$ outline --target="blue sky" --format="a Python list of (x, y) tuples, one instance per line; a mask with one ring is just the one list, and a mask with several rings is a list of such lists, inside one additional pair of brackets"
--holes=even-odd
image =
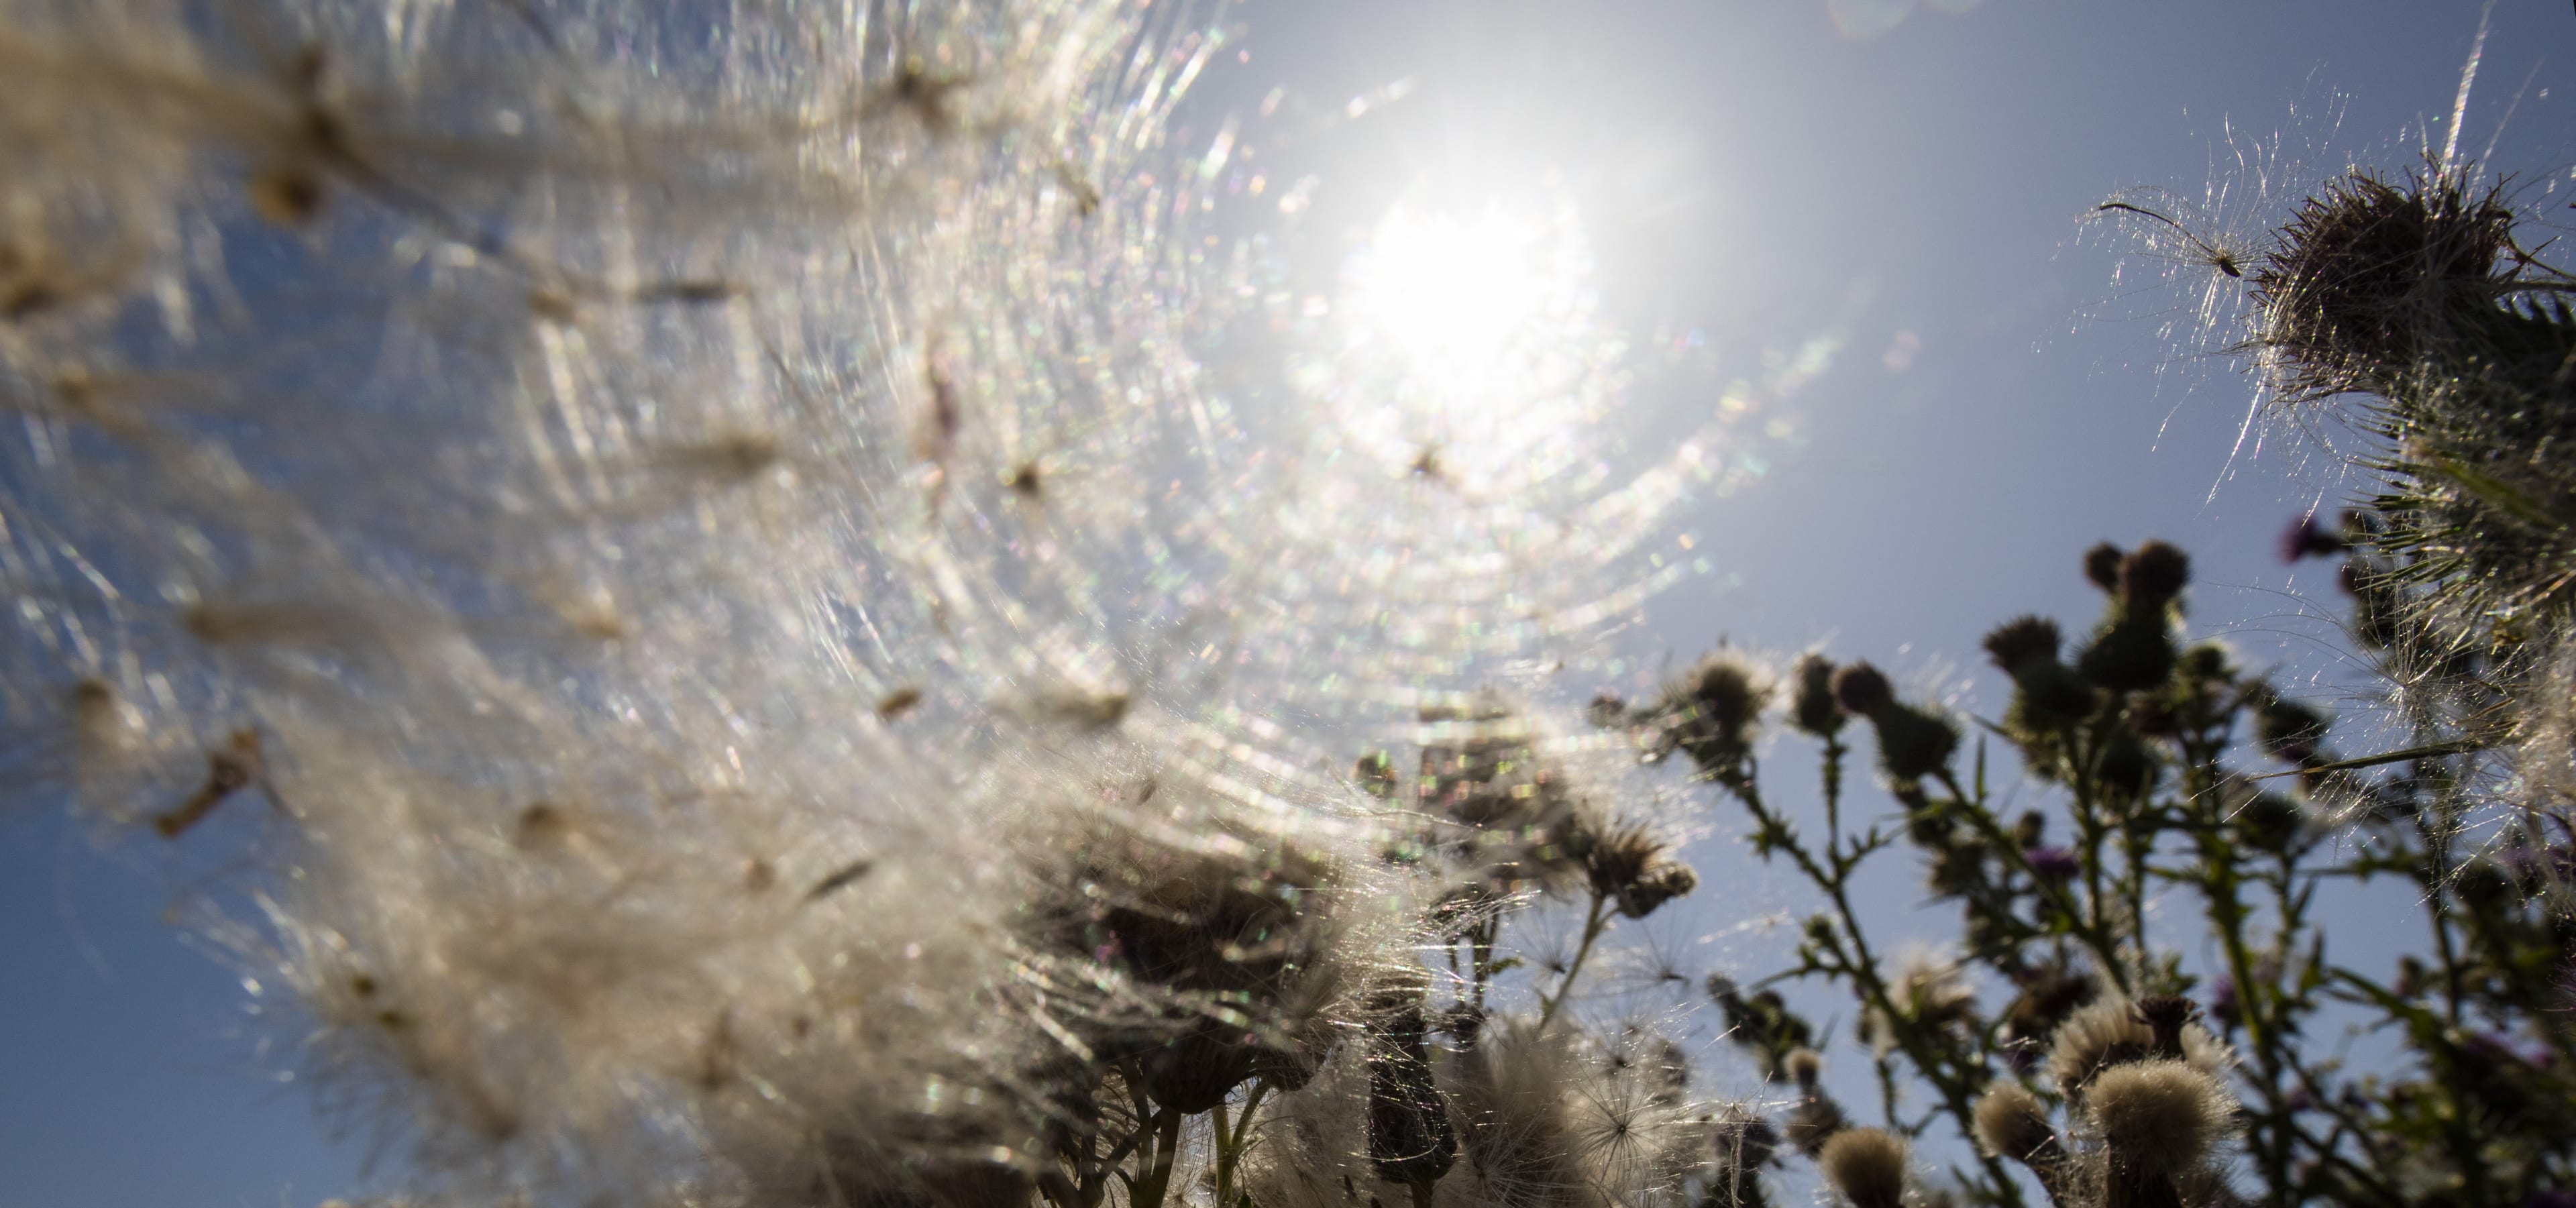
[[(2251, 386), (2199, 343), (2164, 332), (2198, 290), (2114, 270), (2118, 241), (2077, 221), (2114, 190), (2156, 184), (2195, 197), (2215, 178), (2238, 181), (2237, 148), (2287, 147), (2292, 187), (2352, 162), (2402, 169), (2428, 137), (2438, 146), (2481, 12), (2477, 3), (2033, 0), (1907, 5), (1885, 0), (1588, 0), (1584, 4), (1257, 0), (1238, 9), (1247, 57), (1210, 74), (1187, 113), (1199, 139), (1280, 88), (1286, 114), (1319, 114), (1266, 153), (1320, 179), (1306, 241), (1319, 271), (1401, 197), (1563, 192), (1591, 234), (1602, 312), (1643, 344), (1697, 330), (1729, 350), (1834, 343), (1831, 364), (1787, 404), (1758, 481), (1683, 518), (1716, 570), (1656, 597), (1628, 649), (1688, 658), (1722, 635), (1757, 649), (1790, 652), (1820, 641), (1931, 685), (1976, 674), (1976, 639), (1998, 619), (2035, 610), (2081, 624), (2098, 605), (2075, 560), (2092, 541), (2169, 537), (2197, 558), (2196, 625), (2232, 636), (2252, 663), (2331, 669), (2332, 651), (2283, 616), (2335, 606), (2324, 574), (2293, 575), (2270, 554), (2280, 524), (2344, 483), (2291, 425), (2262, 424), (2260, 456), (2238, 447)], [(22, 810), (0, 817), (0, 1125), (0, 1206), (308, 1205), (353, 1187), (367, 1153), (316, 1120), (309, 1097), (250, 1046), (236, 974), (189, 947), (158, 916), (173, 896), (157, 851), (99, 855), (73, 824)], [(2576, 14), (2535, 2), (2499, 4), (2461, 141), (2539, 189), (2576, 166)], [(1743, 900), (1701, 894), (1678, 935), (1730, 934)], [(2403, 914), (2405, 900), (2357, 900), (2337, 925), (2359, 935)], [(1743, 857), (1715, 838), (1692, 855), (1720, 883)], [(1901, 917), (1915, 896), (1899, 877), (1866, 909)], [(1403, 81), (1405, 95), (1350, 118), (1346, 102)], [(1758, 945), (1705, 945), (1707, 961), (1755, 960)], [(2245, 212), (2255, 234), (2277, 208)], [(1755, 897), (1793, 904), (1775, 884)]]

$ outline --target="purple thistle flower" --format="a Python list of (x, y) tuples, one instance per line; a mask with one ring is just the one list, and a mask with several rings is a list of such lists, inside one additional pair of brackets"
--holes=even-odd
[(2212, 979), (2209, 985), (2209, 997), (2208, 1010), (2211, 1016), (2230, 1026), (2236, 1025), (2239, 1018), (2238, 987), (2232, 976), (2221, 974)]
[(2324, 557), (2341, 552), (2349, 546), (2340, 534), (2321, 525), (2315, 512), (2311, 511), (2291, 523), (2281, 534), (2277, 546), (2278, 554), (2284, 563), (2296, 563), (2309, 556)]
[(2576, 1208), (2576, 1193), (2560, 1190), (2543, 1189), (2531, 1193), (2523, 1202), (2523, 1208)]
[(2034, 875), (2044, 880), (2061, 882), (2073, 878), (2080, 870), (2079, 860), (2071, 850), (2058, 846), (2032, 846), (2023, 851), (2024, 860)]

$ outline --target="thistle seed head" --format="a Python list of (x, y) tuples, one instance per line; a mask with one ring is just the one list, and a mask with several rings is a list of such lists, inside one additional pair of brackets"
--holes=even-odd
[(2283, 355), (2286, 383), (2297, 397), (2314, 397), (2386, 385), (2443, 335), (2444, 318), (2461, 304), (2492, 308), (2504, 285), (2497, 268), (2512, 249), (2513, 216), (2496, 189), (2474, 195), (2457, 174), (2417, 171), (2398, 183), (2358, 170), (2310, 196), (2277, 235), (2277, 244), (2253, 274), (2254, 298), (2262, 313), (2256, 342)]
[(2053, 1161), (2059, 1145), (2047, 1111), (2039, 1099), (2017, 1081), (1997, 1081), (1977, 1102), (1973, 1116), (1977, 1141), (1989, 1154), (2031, 1165)]
[(1856, 1128), (1843, 1131), (1824, 1143), (1817, 1160), (1823, 1179), (1857, 1208), (1902, 1208), (1909, 1148), (1903, 1139), (1879, 1128)]
[(2169, 1178), (2201, 1163), (2228, 1127), (2237, 1103), (2217, 1079), (2183, 1061), (2160, 1059), (2129, 1064), (2105, 1071), (2093, 1084), (2083, 1105), (2087, 1118), (2113, 1159), (2116, 1177)]

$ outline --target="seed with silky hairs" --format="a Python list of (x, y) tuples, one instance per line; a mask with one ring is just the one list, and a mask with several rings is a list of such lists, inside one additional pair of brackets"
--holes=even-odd
[(1909, 1148), (1902, 1138), (1877, 1128), (1854, 1128), (1839, 1133), (1825, 1143), (1817, 1160), (1824, 1179), (1858, 1208), (1902, 1208)]

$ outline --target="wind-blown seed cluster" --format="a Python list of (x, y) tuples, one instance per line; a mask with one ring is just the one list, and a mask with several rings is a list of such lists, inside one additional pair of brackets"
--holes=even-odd
[[(1384, 425), (1349, 402), (1401, 377), (1343, 318), (1298, 305), (1266, 227), (1290, 213), (1234, 116), (1177, 134), (1185, 94), (1238, 36), (1219, 8), (1061, 0), (942, 5), (628, 5), (568, 0), (223, 4), (0, 4), (0, 64), (10, 75), (0, 219), (0, 571), (16, 606), (0, 650), (0, 716), (19, 797), (76, 804), (100, 830), (228, 869), (201, 902), (326, 1101), (416, 1142), (423, 1190), (577, 1203), (1082, 1205), (1189, 1196), (1202, 1176), (1279, 1204), (1418, 1192), (1480, 1203), (1662, 1203), (1698, 1176), (1704, 1115), (1679, 1063), (1641, 1066), (1576, 1020), (1570, 969), (1537, 1021), (1497, 994), (1489, 1027), (1421, 955), (1548, 894), (1591, 893), (1639, 919), (1693, 887), (1631, 747), (1553, 724), (1545, 702), (1469, 692), (1540, 654), (1579, 653), (1687, 566), (1637, 556), (1680, 504), (1737, 478), (1713, 429), (1623, 463), (1589, 429), (1627, 399), (1626, 346), (1580, 300), (1580, 225), (1560, 215), (1546, 267), (1566, 292), (1486, 384), (1518, 456), (1455, 430)], [(1351, 751), (1411, 743), (1382, 779), (1350, 772)], [(1286, 350), (1278, 367), (1225, 361), (1251, 345)]]

